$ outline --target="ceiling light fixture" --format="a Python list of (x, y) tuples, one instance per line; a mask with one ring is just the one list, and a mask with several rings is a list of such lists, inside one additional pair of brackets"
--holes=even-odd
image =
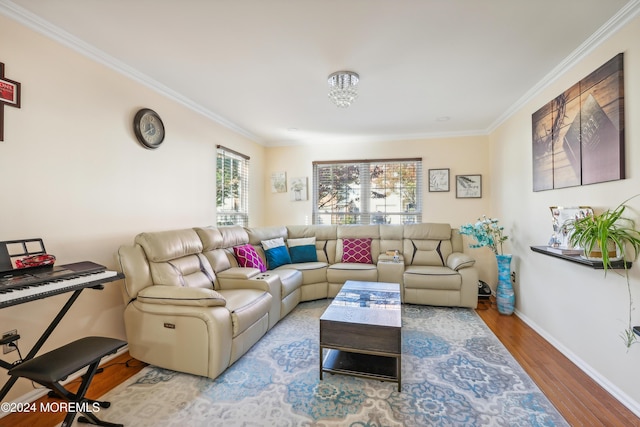
[(328, 84), (330, 88), (328, 96), (337, 107), (346, 108), (350, 106), (351, 104), (358, 96), (357, 87), (359, 80), (359, 76), (357, 73), (350, 71), (338, 71), (328, 76)]

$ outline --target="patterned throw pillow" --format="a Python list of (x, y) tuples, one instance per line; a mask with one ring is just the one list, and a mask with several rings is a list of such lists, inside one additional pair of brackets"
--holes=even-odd
[(249, 267), (256, 268), (260, 270), (260, 272), (265, 272), (267, 269), (263, 261), (258, 254), (253, 246), (249, 244), (238, 246), (234, 247), (234, 253), (239, 265), (242, 267)]
[(278, 238), (262, 241), (261, 243), (264, 250), (268, 268), (273, 270), (282, 265), (291, 264), (291, 259), (283, 238)]
[(343, 241), (343, 251), (342, 262), (347, 263), (360, 263), (371, 264), (373, 263), (371, 253), (371, 238), (345, 238)]
[(308, 238), (288, 239), (287, 242), (292, 263), (317, 262), (318, 260), (316, 249), (316, 241), (315, 237), (310, 237)]

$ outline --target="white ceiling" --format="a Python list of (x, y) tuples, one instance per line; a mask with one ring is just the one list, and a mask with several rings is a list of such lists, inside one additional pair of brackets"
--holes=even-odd
[[(0, 12), (115, 68), (264, 145), (385, 140), (484, 134), (488, 133), (537, 90), (638, 12), (640, 0), (213, 0), (0, 0)], [(349, 109), (338, 109), (327, 99), (327, 75), (345, 69), (360, 73), (360, 96)]]

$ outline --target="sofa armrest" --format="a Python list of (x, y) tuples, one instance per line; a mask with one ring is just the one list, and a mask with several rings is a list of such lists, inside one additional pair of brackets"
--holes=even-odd
[(165, 305), (194, 306), (206, 307), (221, 306), (225, 306), (226, 302), (225, 298), (213, 289), (155, 285), (145, 288), (139, 292), (137, 298), (140, 302)]
[(263, 280), (271, 274), (267, 273), (261, 273), (259, 269), (244, 267), (233, 267), (215, 274), (217, 283), (216, 289), (224, 290), (231, 289), (258, 289), (266, 291), (270, 291), (269, 284)]
[(234, 279), (236, 280), (249, 279), (259, 274), (260, 274), (260, 270), (256, 268), (246, 267), (233, 267), (216, 273), (217, 278), (222, 279)]
[(458, 252), (454, 252), (449, 255), (446, 262), (446, 265), (453, 270), (457, 271), (463, 268), (470, 267), (474, 265), (476, 261), (470, 256), (464, 253)]
[(394, 260), (395, 255), (388, 255), (384, 253), (383, 253), (378, 256), (378, 262), (382, 261), (385, 262), (399, 262), (404, 263), (404, 258), (402, 254), (398, 254), (398, 261)]

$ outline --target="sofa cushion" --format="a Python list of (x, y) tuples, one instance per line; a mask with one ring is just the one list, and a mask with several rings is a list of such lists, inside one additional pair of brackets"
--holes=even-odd
[(245, 228), (249, 239), (249, 243), (257, 246), (263, 241), (279, 238), (285, 238), (288, 236), (287, 232), (287, 228), (283, 226), (274, 226), (272, 227), (259, 227)]
[(148, 260), (154, 262), (164, 262), (186, 256), (200, 253), (203, 249), (202, 243), (196, 232), (192, 229), (177, 230), (143, 233), (138, 234), (135, 238), (135, 243), (139, 244), (144, 250)]
[[(304, 285), (320, 283), (325, 283), (327, 279), (327, 269), (328, 265), (327, 263), (318, 261), (319, 262), (299, 263), (293, 264), (286, 266), (280, 267), (287, 269), (294, 269), (302, 273), (302, 284)], [(280, 271), (279, 268), (276, 272)]]
[(288, 239), (287, 242), (292, 263), (317, 262), (318, 260), (316, 249), (316, 237), (310, 237), (308, 238)]
[(301, 286), (303, 277), (301, 272), (295, 269), (283, 267), (271, 272), (277, 274), (280, 279), (281, 285), (281, 298), (283, 299)]
[(459, 291), (462, 284), (462, 278), (459, 273), (447, 267), (433, 266), (413, 266), (407, 266), (403, 276), (405, 290), (408, 288), (414, 288), (436, 290), (452, 290)]
[(373, 264), (357, 263), (338, 263), (330, 266), (327, 270), (327, 281), (330, 283), (336, 283), (341, 284), (348, 280), (374, 282), (378, 280), (378, 273), (377, 266)]
[(273, 270), (281, 266), (292, 262), (289, 252), (284, 242), (284, 238), (278, 238), (261, 241), (262, 246), (264, 250), (268, 269)]
[(234, 253), (239, 265), (242, 267), (249, 267), (256, 268), (260, 270), (260, 272), (265, 272), (267, 269), (262, 259), (258, 254), (253, 246), (249, 244), (238, 246), (234, 247)]
[(355, 263), (372, 264), (371, 247), (372, 238), (345, 238), (343, 241), (343, 250), (342, 263)]

